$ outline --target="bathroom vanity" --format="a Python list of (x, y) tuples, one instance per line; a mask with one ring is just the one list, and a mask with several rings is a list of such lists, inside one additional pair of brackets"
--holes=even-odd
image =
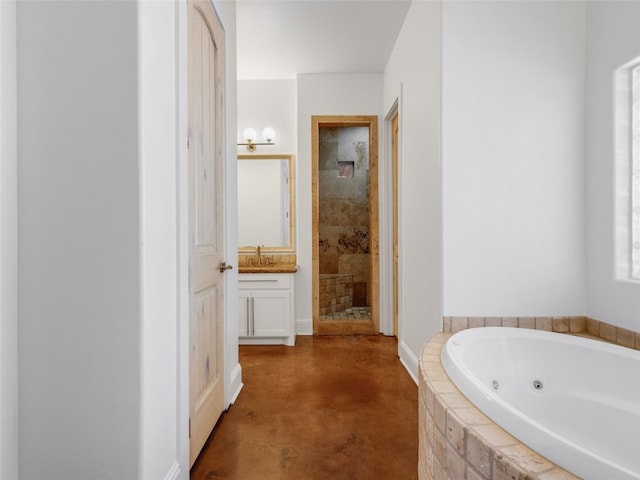
[(294, 275), (297, 270), (295, 250), (295, 177), (294, 156), (290, 154), (257, 155), (238, 155), (238, 197), (239, 213), (238, 224), (239, 252), (238, 263), (239, 273), (238, 312), (239, 344), (277, 344), (293, 346), (295, 342), (294, 293)]
[(295, 345), (294, 312), (294, 273), (240, 273), (239, 278), (239, 301), (238, 305), (239, 327), (239, 344), (282, 344), (290, 346)]

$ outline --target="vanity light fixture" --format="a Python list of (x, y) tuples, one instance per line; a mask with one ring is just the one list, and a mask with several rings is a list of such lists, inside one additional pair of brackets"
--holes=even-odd
[(237, 143), (238, 146), (242, 145), (246, 146), (248, 151), (255, 151), (257, 145), (276, 145), (273, 141), (275, 138), (275, 132), (273, 128), (268, 127), (263, 130), (262, 134), (264, 139), (267, 143), (261, 142), (256, 142), (257, 134), (253, 128), (245, 128), (243, 132), (243, 138), (245, 139), (245, 143)]

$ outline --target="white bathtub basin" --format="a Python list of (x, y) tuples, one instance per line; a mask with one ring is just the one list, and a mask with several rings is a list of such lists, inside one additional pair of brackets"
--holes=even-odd
[(454, 384), (481, 410), (495, 422), (528, 446), (575, 475), (592, 480), (640, 480), (640, 351), (630, 349), (598, 341), (568, 335), (535, 330), (500, 327), (465, 329), (450, 337), (442, 351), (442, 365)]

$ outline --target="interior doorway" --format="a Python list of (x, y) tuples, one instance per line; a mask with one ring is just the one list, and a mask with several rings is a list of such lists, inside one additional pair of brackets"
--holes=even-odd
[(312, 116), (312, 216), (313, 310), (313, 334), (379, 334), (379, 250), (378, 191), (378, 128), (376, 116)]

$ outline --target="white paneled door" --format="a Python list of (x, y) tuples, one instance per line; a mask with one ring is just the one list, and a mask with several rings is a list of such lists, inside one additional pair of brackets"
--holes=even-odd
[(190, 464), (193, 464), (224, 408), (224, 279), (223, 212), (223, 130), (222, 126), (223, 70), (223, 30), (208, 1), (189, 1), (188, 49), (189, 127), (188, 139), (189, 163), (189, 246), (190, 396)]

